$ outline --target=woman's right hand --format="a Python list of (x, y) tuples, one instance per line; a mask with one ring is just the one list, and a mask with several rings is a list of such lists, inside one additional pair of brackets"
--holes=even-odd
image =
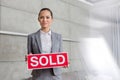
[[(25, 62), (27, 62), (27, 55), (25, 55)], [(32, 55), (32, 53), (27, 54), (30, 55)]]
[(25, 55), (25, 62), (27, 62), (27, 55)]

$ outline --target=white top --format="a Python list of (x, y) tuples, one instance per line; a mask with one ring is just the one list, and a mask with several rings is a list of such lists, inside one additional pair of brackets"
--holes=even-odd
[(40, 32), (41, 36), (40, 37), (41, 39), (42, 51), (41, 53), (50, 53), (51, 51), (52, 44), (50, 43), (52, 43), (51, 38), (51, 30), (48, 32), (47, 33), (42, 31), (41, 29)]

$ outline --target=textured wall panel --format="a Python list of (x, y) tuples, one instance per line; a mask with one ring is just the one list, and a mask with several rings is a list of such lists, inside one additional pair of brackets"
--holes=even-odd
[(23, 33), (27, 33), (32, 32), (38, 29), (39, 27), (38, 20), (37, 19), (37, 15), (29, 13), (14, 9), (6, 7), (3, 7), (2, 5), (1, 10), (1, 21), (2, 19), (1, 24), (1, 30), (7, 31), (18, 32)]
[(64, 38), (66, 38), (70, 39), (71, 34), (70, 33), (70, 29), (69, 22), (62, 20), (58, 19), (60, 20), (56, 19), (54, 19), (53, 25), (51, 26), (52, 30), (58, 33), (62, 34), (63, 39)]
[(88, 10), (83, 9), (79, 7), (74, 6), (70, 6), (70, 20), (73, 22), (84, 25), (89, 25), (85, 22), (89, 22), (88, 18), (89, 18), (88, 12), (89, 14)]
[(32, 13), (38, 13), (41, 7), (41, 1), (39, 0), (1, 0), (1, 5), (4, 6), (15, 9), (25, 11)]
[(24, 58), (27, 53), (26, 51), (27, 47), (26, 49), (27, 46), (27, 42), (26, 44), (27, 40), (26, 37), (13, 36), (5, 35), (0, 35), (0, 61), (24, 61)]

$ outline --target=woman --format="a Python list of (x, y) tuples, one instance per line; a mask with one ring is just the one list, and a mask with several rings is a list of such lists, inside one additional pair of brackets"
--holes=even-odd
[[(38, 20), (40, 24), (41, 28), (42, 29), (40, 29), (36, 32), (29, 35), (28, 36), (28, 54), (32, 53), (33, 54), (38, 54), (38, 53), (42, 54), (49, 53), (62, 52), (62, 39), (60, 34), (56, 33), (51, 31), (50, 27), (52, 22), (53, 22), (53, 15), (52, 11), (48, 8), (42, 8), (39, 13), (38, 16)], [(41, 69), (33, 70), (32, 73), (32, 80), (61, 80), (61, 69), (59, 68), (50, 68), (46, 69)]]

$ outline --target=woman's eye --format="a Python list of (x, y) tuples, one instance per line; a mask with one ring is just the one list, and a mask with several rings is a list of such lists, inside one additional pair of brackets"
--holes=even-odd
[(48, 19), (51, 17), (46, 17)]
[(44, 18), (49, 19), (51, 18), (49, 16), (43, 17), (45, 16), (41, 16), (40, 19), (46, 19)]
[(40, 19), (43, 19), (43, 17), (40, 17)]

